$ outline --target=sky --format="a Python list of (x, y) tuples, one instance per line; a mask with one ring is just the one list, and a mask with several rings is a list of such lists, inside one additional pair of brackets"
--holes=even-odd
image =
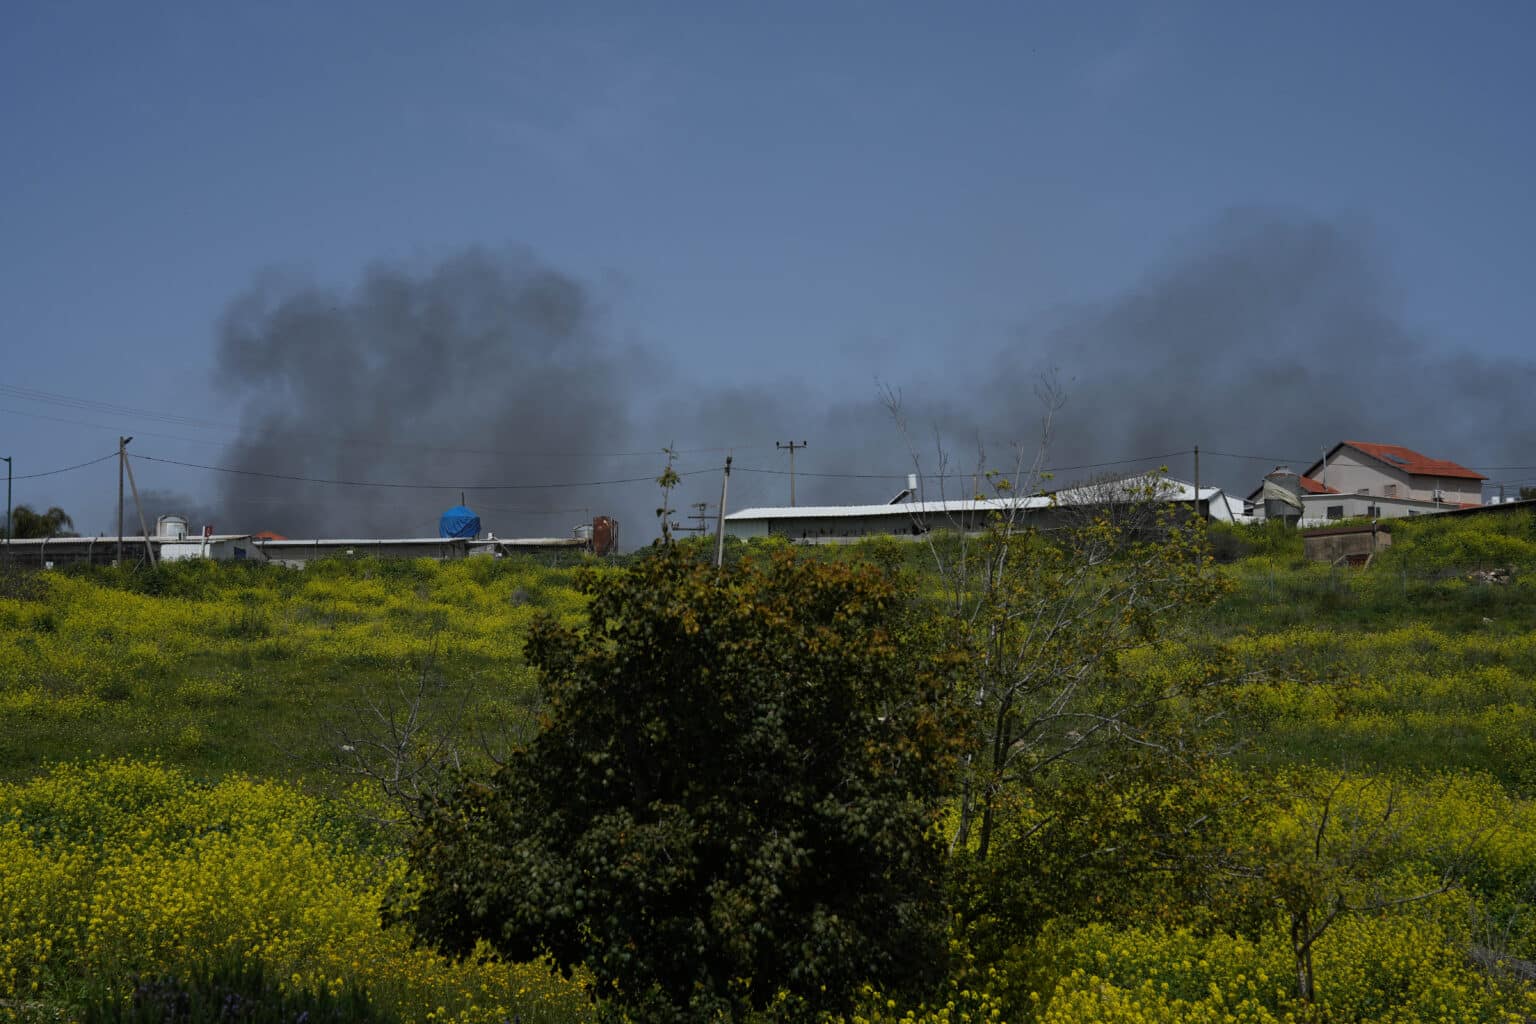
[[(1536, 417), (1524, 411), (1536, 280), (1536, 134), (1529, 130), (1536, 10), (1528, 4), (663, 4), (16, 4), (0, 9), (0, 453), (14, 457), (15, 502), (65, 507), (83, 533), (116, 531), (116, 460), (36, 478), (111, 453), (125, 433), (151, 513), (179, 510), (228, 531), (425, 534), (462, 489), (500, 536), (560, 533), (591, 513), (620, 514), (631, 546), (655, 534), (656, 476), (671, 444), (686, 475), (673, 503), (717, 502), (722, 456), (733, 454), (732, 505), (786, 502), (788, 460), (774, 442), (801, 441), (799, 501), (883, 501), (918, 464), (1008, 464), (1009, 444), (1039, 445), (1038, 375), (1054, 370), (1064, 399), (1047, 461), (1062, 468), (1164, 464), (1187, 479), (1190, 447), (1203, 446), (1205, 478), (1246, 494), (1278, 459), (1302, 461), (1344, 437), (1408, 445), (1485, 470), (1491, 486), (1536, 482)], [(880, 398), (901, 394), (906, 436)], [(414, 487), (349, 487), (281, 477)]]

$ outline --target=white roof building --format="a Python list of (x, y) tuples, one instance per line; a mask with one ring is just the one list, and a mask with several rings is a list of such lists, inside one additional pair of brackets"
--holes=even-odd
[[(1033, 524), (1044, 524), (1063, 510), (1090, 506), (1108, 501), (1140, 499), (1152, 495), (1167, 503), (1193, 505), (1196, 497), (1193, 484), (1165, 477), (1148, 476), (1064, 489), (1053, 494), (1014, 499), (956, 499), (860, 505), (752, 507), (725, 515), (725, 534), (742, 539), (777, 536), (808, 543), (845, 543), (869, 536), (919, 536), (932, 530), (981, 531), (995, 514), (1020, 513)], [(1231, 522), (1246, 521), (1240, 501), (1232, 501), (1220, 487), (1202, 487), (1199, 491), (1200, 506), (1210, 519)]]

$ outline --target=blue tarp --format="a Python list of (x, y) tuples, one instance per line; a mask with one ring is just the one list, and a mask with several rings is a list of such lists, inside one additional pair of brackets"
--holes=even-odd
[(479, 534), (481, 527), (480, 517), (466, 506), (460, 505), (449, 509), (441, 515), (439, 525), (439, 537), (473, 539)]

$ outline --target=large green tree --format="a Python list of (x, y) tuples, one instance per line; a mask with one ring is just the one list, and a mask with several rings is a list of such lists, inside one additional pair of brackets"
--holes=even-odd
[(60, 507), (51, 507), (43, 512), (38, 512), (27, 505), (17, 505), (12, 509), (11, 518), (13, 536), (19, 539), (42, 538), (56, 536), (72, 536), (73, 524), (72, 518)]
[(668, 546), (630, 569), (593, 576), (587, 624), (576, 630), (545, 619), (534, 629), (526, 652), (548, 686), (549, 718), (536, 739), (488, 778), (468, 779), (451, 799), (430, 808), (409, 853), (421, 883), (392, 911), (443, 950), (465, 954), (482, 938), (512, 957), (548, 952), (563, 966), (588, 965), (604, 998), (640, 1020), (712, 1020), (770, 1007), (781, 1017), (845, 1011), (865, 980), (892, 991), (921, 990), (943, 970), (942, 838), (936, 826), (953, 737), (944, 698), (953, 681), (901, 583), (874, 567), (810, 560), (782, 551), (720, 571)]

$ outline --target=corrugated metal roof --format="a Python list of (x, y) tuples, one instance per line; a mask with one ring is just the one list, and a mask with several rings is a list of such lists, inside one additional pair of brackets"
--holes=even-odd
[[(782, 506), (750, 508), (727, 514), (726, 521), (810, 518), (901, 517), (987, 513), (1014, 510), (1022, 511), (1102, 501), (1107, 489), (1122, 485), (1128, 493), (1144, 483), (1157, 487), (1157, 496), (1166, 501), (1194, 501), (1194, 484), (1170, 478), (1151, 478), (1133, 478), (1104, 485), (1065, 489), (1050, 496), (1040, 496), (1011, 500), (985, 499), (957, 499), (889, 504), (823, 506)], [(1211, 502), (1224, 498), (1223, 489), (1216, 487), (1201, 487), (1200, 500)]]
[(806, 518), (839, 518), (877, 516), (898, 517), (1003, 511), (1017, 509), (1050, 507), (1050, 500), (1042, 496), (1010, 502), (990, 500), (977, 501), (972, 499), (912, 502), (897, 504), (845, 505), (831, 506), (783, 506), (751, 508), (726, 514), (726, 521), (761, 519)]

